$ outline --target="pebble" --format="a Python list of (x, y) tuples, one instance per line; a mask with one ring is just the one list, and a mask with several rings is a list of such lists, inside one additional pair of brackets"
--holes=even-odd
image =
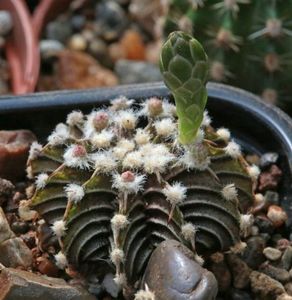
[(8, 35), (11, 31), (13, 27), (13, 20), (11, 15), (8, 11), (2, 10), (0, 12), (0, 36), (4, 36)]
[(268, 209), (267, 216), (271, 221), (275, 227), (280, 227), (288, 220), (288, 216), (287, 214), (282, 207), (275, 205), (271, 205)]
[(262, 233), (266, 233), (271, 234), (273, 233), (275, 228), (274, 227), (272, 221), (268, 219), (265, 215), (258, 215), (260, 216), (256, 216), (254, 222), (255, 225), (258, 226), (260, 232)]
[(45, 223), (38, 225), (36, 233), (38, 241), (38, 246), (40, 249), (40, 250), (45, 252), (50, 247), (58, 246), (59, 245), (57, 237), (54, 235), (52, 230), (50, 226), (47, 226), (49, 225)]
[(69, 285), (63, 279), (37, 275), (33, 273), (11, 268), (2, 268), (0, 275), (0, 280), (1, 300), (25, 299), (34, 300), (61, 300), (97, 300), (94, 296), (89, 294), (86, 290)]
[(56, 84), (55, 89), (79, 89), (94, 88), (104, 86), (110, 86), (117, 85), (118, 80), (115, 74), (111, 71), (103, 67), (92, 57), (84, 52), (80, 52), (68, 50), (65, 50), (60, 52), (58, 56), (58, 60), (56, 68), (56, 72), (54, 75), (55, 80), (54, 81)]
[(250, 275), (251, 286), (252, 292), (258, 296), (259, 297), (255, 299), (265, 300), (270, 299), (274, 299), (278, 296), (286, 292), (282, 284), (265, 274), (261, 273), (257, 271), (252, 271)]
[(21, 234), (21, 238), (28, 247), (28, 248), (32, 249), (32, 248), (36, 247), (36, 232), (34, 231), (30, 231), (26, 233), (22, 235)]
[(36, 219), (37, 215), (38, 215), (36, 211), (35, 210), (31, 210), (29, 206), (29, 201), (27, 200), (23, 200), (19, 202), (18, 213), (19, 216), (21, 220), (26, 221), (30, 221), (34, 219)]
[(276, 164), (278, 160), (279, 156), (279, 154), (275, 152), (269, 152), (267, 153), (266, 153), (261, 156), (259, 164), (262, 169), (266, 168), (272, 165), (272, 164)]
[(172, 240), (168, 240), (161, 243), (154, 251), (151, 256), (145, 271), (142, 286), (146, 284), (155, 295), (155, 300), (176, 299), (184, 300), (205, 299), (215, 299), (218, 288), (216, 280), (213, 274), (199, 265), (195, 260), (194, 254), (187, 247), (176, 241)]
[(257, 269), (265, 260), (265, 258), (263, 254), (263, 249), (265, 248), (266, 242), (261, 236), (254, 236), (256, 237), (251, 237), (246, 241), (247, 245), (242, 257), (249, 267), (253, 269)]
[(8, 131), (2, 130), (4, 131), (0, 131), (0, 177), (14, 181), (21, 178), (25, 176), (25, 170), (28, 153), (31, 143), (36, 140), (35, 136), (31, 131), (27, 130), (14, 130)]
[(145, 46), (141, 35), (137, 31), (133, 30), (127, 30), (122, 37), (119, 43), (120, 43), (120, 47), (125, 56), (125, 59), (142, 61), (145, 60)]
[(9, 239), (14, 237), (15, 235), (12, 230), (11, 230), (8, 222), (4, 212), (2, 208), (0, 206), (0, 246), (1, 244), (1, 243)]
[(279, 194), (277, 192), (271, 191), (267, 191), (265, 194), (265, 198), (266, 202), (270, 205), (278, 205), (279, 203)]
[(122, 84), (140, 83), (160, 81), (162, 78), (159, 69), (156, 65), (150, 63), (139, 61), (123, 60), (119, 60), (116, 64), (115, 68), (115, 72), (116, 72)]
[(97, 4), (96, 9), (96, 33), (101, 36), (108, 41), (111, 41), (119, 37), (128, 24), (128, 19), (126, 16), (124, 11), (120, 5), (114, 1), (110, 0), (104, 0)]
[(68, 43), (69, 49), (79, 51), (85, 51), (87, 47), (87, 42), (85, 38), (80, 34), (76, 34), (72, 35)]
[(111, 273), (107, 273), (109, 274), (106, 274), (102, 282), (102, 286), (108, 294), (109, 293), (113, 298), (117, 298), (117, 297), (119, 293), (119, 288), (115, 282), (114, 281), (114, 275)]
[(53, 56), (54, 56), (60, 51), (64, 49), (64, 45), (60, 42), (56, 40), (52, 40), (44, 39), (40, 41), (40, 51), (42, 59), (46, 60), (47, 59)]
[(263, 253), (267, 259), (272, 260), (270, 261), (275, 261), (279, 259), (280, 259), (281, 255), (282, 257), (282, 252), (279, 250), (275, 248), (270, 247), (266, 247), (263, 251)]
[(32, 255), (31, 251), (26, 245), (21, 238), (15, 237), (17, 238), (12, 238), (2, 242), (0, 245), (0, 263), (7, 267), (18, 267), (20, 266), (27, 267), (31, 266), (32, 262)]
[(285, 293), (281, 295), (276, 298), (276, 300), (292, 300), (292, 296), (289, 295)]
[(26, 233), (29, 229), (29, 225), (25, 222), (21, 221), (16, 221), (12, 223), (11, 226), (12, 231), (16, 234), (22, 234)]
[(8, 199), (12, 197), (12, 193), (13, 193), (15, 187), (14, 186), (9, 180), (4, 179), (0, 178), (0, 206), (1, 206), (7, 202)]
[(292, 247), (290, 246), (288, 246), (285, 250), (282, 256), (281, 261), (281, 265), (282, 265), (284, 269), (289, 270), (292, 266)]
[(45, 275), (52, 277), (57, 277), (59, 273), (59, 269), (58, 268), (52, 261), (47, 258), (43, 257), (39, 257), (38, 260), (37, 268), (39, 272)]
[(280, 268), (276, 267), (272, 265), (267, 262), (266, 262), (260, 266), (259, 270), (272, 278), (283, 283), (285, 283), (289, 281), (290, 277), (289, 273), (287, 270)]
[(249, 284), (250, 282), (249, 278), (251, 271), (251, 270), (245, 262), (235, 254), (228, 254), (227, 257), (227, 261), (232, 274), (233, 280), (233, 285), (235, 288), (242, 289), (246, 288)]
[(292, 243), (289, 240), (282, 238), (278, 240), (277, 239), (277, 243), (276, 248), (280, 250), (284, 250)]
[(287, 283), (286, 283), (284, 287), (285, 287), (285, 289), (288, 294), (288, 295), (292, 296), (292, 281), (291, 281)]
[(208, 268), (214, 275), (218, 283), (218, 291), (221, 292), (225, 292), (229, 290), (231, 285), (231, 273), (224, 259), (224, 257), (222, 254), (223, 258), (218, 260), (216, 256), (215, 258), (213, 254), (211, 257), (212, 261), (213, 261), (209, 268)]
[(261, 173), (259, 177), (259, 183), (258, 188), (259, 192), (263, 192), (269, 190), (274, 190), (277, 188), (282, 176), (282, 171), (274, 164), (272, 164), (268, 170)]
[(73, 29), (73, 30), (80, 31), (83, 29), (86, 23), (86, 19), (84, 15), (80, 14), (79, 14), (72, 16), (71, 20), (69, 21), (71, 21), (71, 25)]
[(65, 44), (67, 40), (68, 39), (69, 39), (72, 34), (71, 24), (66, 20), (57, 19), (47, 24), (46, 29), (46, 35), (47, 39), (52, 40), (56, 40), (63, 44)]
[(230, 292), (230, 298), (228, 299), (233, 300), (253, 300), (253, 299), (249, 293), (245, 291), (243, 291), (239, 289), (232, 288)]

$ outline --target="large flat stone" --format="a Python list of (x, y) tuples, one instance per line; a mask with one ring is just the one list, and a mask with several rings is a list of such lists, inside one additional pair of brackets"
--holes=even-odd
[(9, 239), (15, 236), (10, 227), (7, 220), (3, 210), (0, 206), (0, 244), (4, 241)]
[(70, 300), (97, 300), (94, 296), (89, 294), (86, 290), (74, 287), (69, 285), (62, 279), (52, 278), (45, 276), (41, 276), (28, 272), (10, 268), (4, 268), (0, 266), (0, 300)]

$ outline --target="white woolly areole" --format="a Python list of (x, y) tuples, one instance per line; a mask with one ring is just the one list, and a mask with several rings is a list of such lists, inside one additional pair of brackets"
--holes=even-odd
[(36, 189), (42, 189), (46, 186), (48, 178), (49, 178), (49, 175), (45, 173), (43, 173), (39, 174), (36, 178), (35, 185), (36, 185)]
[(171, 162), (175, 159), (175, 157), (168, 149), (164, 144), (153, 144), (149, 143), (140, 147), (140, 150), (142, 154), (144, 161), (144, 169), (147, 173), (151, 174), (156, 173), (163, 173), (166, 169), (166, 168), (169, 164)]
[(133, 151), (135, 147), (135, 143), (133, 141), (125, 139), (121, 139), (113, 149), (113, 153), (116, 158), (121, 160), (122, 159), (123, 159), (128, 152)]
[(101, 151), (99, 152), (93, 153), (91, 156), (91, 161), (93, 162), (95, 170), (100, 173), (108, 174), (115, 170), (117, 168), (118, 164), (116, 159), (111, 151)]
[(134, 139), (135, 141), (138, 145), (143, 145), (149, 143), (150, 139), (151, 139), (151, 135), (145, 130), (140, 128), (137, 129)]
[(135, 295), (135, 296), (134, 300), (155, 300), (155, 294), (148, 289), (149, 290), (139, 290)]
[(223, 197), (227, 200), (233, 200), (237, 199), (238, 193), (238, 192), (234, 184), (229, 184), (225, 186), (224, 186), (221, 192)]
[(57, 220), (59, 221), (55, 221), (51, 227), (51, 228), (57, 237), (62, 237), (65, 233), (66, 230), (65, 223), (63, 220)]
[(135, 194), (142, 190), (143, 189), (143, 185), (146, 179), (146, 177), (147, 176), (143, 175), (134, 174), (134, 180), (129, 182), (130, 181), (124, 181), (124, 180), (121, 174), (116, 173), (114, 174), (113, 175), (113, 182), (112, 187), (115, 188), (120, 191), (125, 192), (129, 194)]
[(137, 169), (142, 167), (144, 162), (143, 159), (142, 153), (139, 151), (135, 151), (127, 153), (122, 163), (123, 164), (123, 168), (133, 169)]
[[(82, 169), (89, 169), (90, 167), (90, 163), (88, 154), (86, 152), (85, 148), (83, 146), (73, 144), (68, 147), (63, 156), (64, 160), (64, 164), (69, 167), (77, 168)], [(79, 153), (78, 152), (76, 147), (83, 147), (84, 149), (79, 148), (83, 151), (81, 152), (85, 151), (82, 155), (75, 155)]]
[(158, 135), (164, 137), (169, 137), (175, 133), (176, 129), (176, 125), (171, 118), (165, 118), (161, 120), (159, 120), (154, 122), (154, 126)]
[(130, 110), (125, 110), (119, 111), (119, 112), (115, 117), (115, 121), (120, 127), (125, 129), (127, 130), (131, 130), (135, 129), (137, 121), (137, 118), (135, 113), (133, 110), (129, 109)]
[(118, 248), (114, 248), (116, 249), (113, 249), (110, 255), (111, 261), (116, 265), (117, 265), (121, 264), (124, 260), (124, 251)]
[(78, 111), (72, 111), (72, 112), (68, 114), (66, 121), (66, 123), (70, 126), (77, 126), (82, 125), (82, 124), (84, 120), (84, 116), (82, 112)]
[(181, 184), (183, 183), (177, 182), (170, 185), (166, 185), (166, 186), (162, 191), (165, 196), (166, 196), (166, 200), (170, 202), (173, 205), (175, 205), (182, 202), (186, 197), (187, 189), (186, 187)]
[(209, 117), (208, 111), (205, 110), (203, 116), (202, 126), (206, 127), (210, 126), (211, 122), (212, 121), (210, 115)]
[(192, 241), (192, 239), (194, 239), (196, 232), (197, 231), (195, 227), (192, 223), (188, 223), (184, 224), (181, 228), (181, 231), (184, 238), (188, 241)]
[(70, 137), (70, 134), (68, 128), (65, 124), (61, 123), (59, 123), (56, 127), (54, 131), (52, 133), (47, 139), (49, 144), (55, 146), (64, 144)]
[(96, 119), (97, 115), (104, 114), (108, 117), (107, 121), (105, 121), (107, 125), (104, 127), (106, 127), (110, 124), (111, 120), (110, 117), (109, 112), (104, 110), (93, 110), (87, 117), (87, 119), (84, 125), (84, 134), (85, 138), (89, 139), (93, 138), (92, 137), (95, 133), (99, 133), (100, 131), (105, 129), (106, 128), (101, 128), (98, 130), (96, 129), (95, 124), (95, 117)]
[(113, 218), (112, 217), (111, 222), (113, 229), (118, 230), (126, 228), (129, 223), (129, 222), (126, 216), (122, 214), (115, 214)]
[(165, 99), (164, 99), (162, 103), (163, 109), (163, 111), (162, 116), (165, 117), (169, 117), (171, 118), (176, 117), (177, 114), (175, 105), (171, 103)]
[(60, 269), (65, 269), (68, 264), (67, 260), (65, 255), (60, 251), (61, 252), (59, 252), (55, 255), (54, 256), (56, 262), (56, 266)]
[(116, 98), (111, 101), (110, 100), (111, 105), (111, 109), (116, 111), (129, 108), (134, 102), (134, 100), (133, 99), (129, 99), (124, 96), (121, 96)]
[(227, 142), (229, 141), (231, 135), (229, 130), (225, 128), (219, 128), (216, 132), (219, 138), (224, 141)]
[(93, 134), (90, 140), (94, 149), (99, 148), (106, 148), (110, 147), (112, 141), (114, 137), (114, 135), (113, 131), (104, 129), (106, 130), (103, 130), (99, 133), (97, 133)]
[(239, 145), (233, 141), (230, 141), (224, 149), (225, 153), (235, 159), (241, 156), (241, 150)]
[(68, 199), (76, 203), (80, 201), (81, 201), (85, 194), (83, 187), (79, 185), (75, 184), (68, 184), (64, 189)]
[(252, 180), (255, 180), (253, 181), (257, 180), (259, 175), (260, 175), (260, 171), (259, 167), (253, 164), (252, 166), (247, 167), (247, 171)]
[(247, 237), (249, 234), (251, 230), (251, 228), (254, 222), (254, 216), (250, 214), (245, 214), (240, 216), (240, 228), (241, 234), (245, 237)]
[(230, 248), (230, 252), (237, 254), (242, 253), (245, 249), (247, 246), (248, 245), (244, 242), (240, 242), (242, 241), (239, 242)]
[(33, 142), (30, 147), (28, 160), (33, 160), (39, 157), (41, 153), (42, 149), (42, 145), (37, 142)]
[(206, 170), (209, 166), (211, 162), (209, 155), (208, 157), (208, 152), (206, 148), (201, 144), (197, 144), (199, 145), (196, 145), (190, 149), (185, 149), (185, 150), (184, 154), (180, 157), (179, 162), (180, 164), (190, 170), (194, 169), (202, 171)]
[(121, 274), (116, 274), (113, 280), (114, 280), (114, 281), (119, 288), (120, 288), (126, 285), (127, 283), (126, 275), (123, 273), (119, 273)]

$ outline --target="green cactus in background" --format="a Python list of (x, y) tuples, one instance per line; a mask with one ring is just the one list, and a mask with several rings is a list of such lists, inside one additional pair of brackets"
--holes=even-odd
[[(59, 240), (60, 251), (55, 257), (58, 266), (65, 269), (67, 262), (88, 279), (93, 273), (100, 281), (108, 273), (114, 273), (116, 283), (128, 291), (137, 288), (153, 250), (163, 241), (169, 239), (176, 240), (190, 248), (195, 253), (206, 255), (216, 251), (237, 250), (240, 245), (240, 233), (244, 227), (242, 216), (253, 202), (252, 184), (258, 174), (256, 167), (248, 165), (243, 159), (239, 145), (230, 139), (230, 132), (223, 127), (215, 131), (210, 125), (210, 117), (203, 111), (207, 100), (205, 83), (207, 75), (206, 56), (199, 42), (184, 33), (174, 32), (164, 46), (161, 55), (161, 67), (166, 83), (174, 94), (177, 108), (167, 100), (153, 97), (135, 105), (141, 105), (140, 109), (134, 110), (133, 101), (122, 97), (115, 99), (110, 107), (92, 111), (88, 116), (77, 110), (69, 114), (65, 123), (58, 124), (45, 145), (33, 144), (28, 162), (28, 175), (35, 180), (36, 191), (29, 203), (51, 227)], [(197, 255), (198, 262), (203, 263), (202, 259)]]
[(292, 87), (291, 83), (292, 65), (292, 23), (291, 19), (292, 1), (288, 0), (226, 0), (222, 1), (214, 0), (197, 1), (185, 0), (170, 0), (169, 12), (166, 18), (164, 30), (166, 35), (173, 30), (182, 30), (195, 35), (202, 43), (210, 60), (210, 80), (227, 83), (253, 92), (259, 95), (268, 102), (279, 105), (292, 113)]

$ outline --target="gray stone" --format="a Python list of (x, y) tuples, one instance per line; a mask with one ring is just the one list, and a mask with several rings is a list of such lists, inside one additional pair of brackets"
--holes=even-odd
[(265, 201), (270, 204), (273, 205), (279, 205), (279, 194), (277, 192), (271, 191), (267, 191), (264, 196), (265, 197)]
[(285, 289), (281, 283), (273, 279), (267, 275), (259, 272), (257, 271), (252, 271), (250, 275), (251, 287), (253, 293), (257, 295), (257, 299), (263, 300), (274, 299), (278, 296), (284, 293), (285, 293)]
[(230, 299), (233, 300), (252, 300), (252, 298), (250, 294), (248, 292), (237, 289), (231, 289), (230, 294)]
[(195, 256), (188, 248), (176, 241), (172, 240), (167, 240), (159, 245), (152, 254), (146, 269), (142, 283), (143, 288), (147, 284), (149, 288), (155, 295), (156, 300), (176, 299), (177, 300), (202, 300), (215, 299), (218, 288), (216, 280), (213, 274), (199, 265), (195, 260)]
[(265, 248), (266, 242), (261, 236), (254, 236), (256, 237), (252, 237), (247, 240), (247, 246), (243, 254), (243, 260), (246, 262), (249, 267), (253, 269), (257, 269), (261, 263), (262, 264), (265, 260), (265, 258), (263, 254), (263, 249)]
[(55, 55), (60, 51), (64, 49), (64, 45), (60, 42), (57, 40), (41, 40), (40, 43), (40, 52), (43, 59), (47, 59)]
[(153, 82), (162, 80), (162, 79), (158, 66), (155, 65), (150, 63), (139, 61), (123, 60), (119, 60), (116, 64), (115, 68), (115, 72), (116, 72), (122, 84), (140, 83), (147, 82)]
[(5, 35), (9, 34), (13, 27), (13, 21), (10, 13), (7, 11), (2, 10), (1, 12), (0, 10), (0, 36), (7, 36)]
[(281, 259), (281, 263), (284, 269), (289, 270), (292, 266), (292, 247), (290, 246), (288, 246), (285, 250)]
[(0, 244), (4, 241), (9, 239), (15, 236), (10, 227), (7, 220), (3, 210), (0, 206)]
[(107, 273), (109, 274), (106, 274), (102, 282), (102, 286), (106, 291), (108, 293), (114, 298), (117, 298), (118, 295), (120, 290), (119, 286), (114, 282), (114, 275), (111, 273)]
[(20, 266), (27, 267), (31, 266), (32, 262), (32, 255), (31, 251), (26, 245), (21, 238), (15, 237), (17, 238), (12, 238), (2, 242), (0, 245), (0, 263), (7, 267), (16, 267)]
[(52, 40), (56, 40), (62, 43), (63, 44), (65, 44), (67, 40), (71, 35), (72, 33), (71, 24), (66, 20), (57, 20), (50, 22), (46, 27), (46, 35), (47, 39)]
[(82, 289), (68, 285), (63, 279), (56, 278), (52, 278), (45, 276), (41, 276), (28, 272), (10, 268), (4, 268), (0, 269), (0, 300), (73, 300), (97, 300), (94, 296), (89, 294), (88, 292)]
[(276, 267), (268, 263), (265, 263), (260, 266), (259, 270), (272, 278), (280, 282), (285, 283), (289, 281), (290, 277), (290, 275), (288, 271), (284, 269)]
[(268, 152), (261, 156), (260, 160), (260, 164), (259, 164), (261, 168), (265, 168), (270, 166), (271, 165), (276, 163), (278, 159), (279, 156), (278, 153), (272, 152)]
[(267, 259), (272, 260), (270, 261), (275, 261), (279, 259), (280, 259), (280, 258), (282, 254), (283, 253), (279, 250), (275, 248), (270, 247), (266, 247), (263, 251), (263, 253)]

